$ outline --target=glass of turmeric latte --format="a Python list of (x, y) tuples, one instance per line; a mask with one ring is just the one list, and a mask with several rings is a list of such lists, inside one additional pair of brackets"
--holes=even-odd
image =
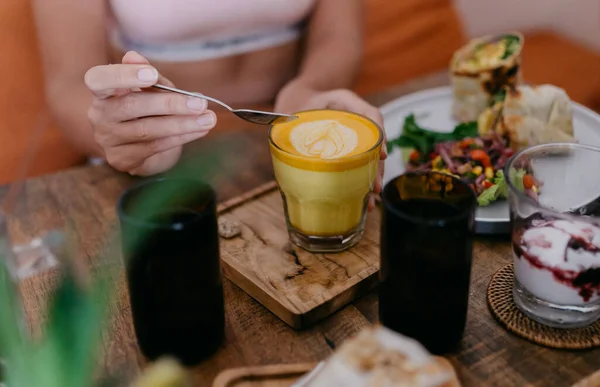
[(358, 243), (362, 237), (366, 218), (368, 200), (377, 177), (379, 156), (383, 138), (382, 129), (370, 119), (354, 113), (334, 110), (312, 110), (297, 113), (298, 119), (290, 122), (273, 125), (269, 132), (270, 149), (276, 178), (283, 200), (286, 223), (291, 241), (300, 247), (311, 252), (337, 252), (342, 251)]

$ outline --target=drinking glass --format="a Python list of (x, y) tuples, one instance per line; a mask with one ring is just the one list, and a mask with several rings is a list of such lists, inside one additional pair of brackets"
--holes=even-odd
[[(51, 231), (26, 243), (16, 245), (12, 243), (8, 229), (8, 223), (9, 215), (0, 209), (0, 301), (1, 305), (0, 310), (9, 326), (0, 325), (0, 329), (12, 331), (12, 324), (16, 322), (22, 332), (28, 332), (28, 327), (18, 289), (18, 282), (26, 278), (36, 275), (57, 265), (58, 261), (55, 255), (58, 251), (62, 251), (64, 244), (63, 234), (56, 230)], [(6, 387), (5, 379), (8, 372), (7, 367), (8, 360), (4, 360), (6, 348), (2, 348), (2, 343), (0, 343), (0, 387)]]
[[(365, 149), (358, 153), (352, 153), (336, 158), (322, 158), (291, 152), (280, 146), (273, 137), (274, 127), (269, 132), (270, 149), (273, 162), (275, 176), (282, 196), (286, 223), (291, 242), (308, 251), (315, 252), (339, 252), (350, 248), (362, 239), (367, 213), (367, 205), (377, 176), (379, 157), (384, 133), (375, 122), (359, 114), (334, 110), (315, 110), (297, 113), (301, 118), (297, 121), (311, 122), (313, 117), (322, 122), (341, 122), (351, 131), (359, 127), (370, 134), (364, 138), (358, 137), (358, 145)], [(342, 142), (340, 134), (333, 135), (325, 130), (318, 139), (311, 138), (311, 141), (322, 140), (322, 144), (337, 146), (336, 135)], [(296, 124), (296, 120), (282, 125), (292, 126)]]
[(508, 179), (514, 273), (513, 299), (521, 311), (534, 320), (545, 325), (561, 328), (574, 328), (588, 325), (600, 319), (600, 178), (596, 169), (600, 164), (600, 148), (585, 145), (556, 143), (532, 147), (515, 154), (505, 166), (505, 175)]
[(386, 185), (382, 193), (381, 256), (379, 299), (379, 316), (381, 324), (395, 331), (420, 341), (430, 352), (438, 354), (454, 350), (462, 338), (466, 321), (470, 279), (476, 198), (468, 184), (451, 175), (435, 172), (410, 172), (395, 178)]
[(133, 320), (138, 343), (143, 353), (150, 359), (155, 359), (163, 355), (173, 355), (186, 365), (195, 364), (213, 354), (221, 344), (224, 333), (224, 311), (218, 236), (215, 193), (209, 185), (195, 180), (179, 178), (164, 178), (145, 181), (124, 193), (118, 203), (118, 211)]

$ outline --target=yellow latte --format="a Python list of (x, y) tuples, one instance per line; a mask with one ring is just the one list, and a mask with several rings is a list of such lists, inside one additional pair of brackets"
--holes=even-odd
[(284, 197), (288, 222), (295, 229), (305, 235), (319, 237), (342, 236), (355, 231), (363, 224), (367, 199), (376, 178), (380, 150), (383, 136), (380, 128), (371, 120), (356, 114), (332, 110), (316, 110), (298, 113), (299, 119), (290, 122), (273, 126), (270, 131), (270, 145), (276, 179)]

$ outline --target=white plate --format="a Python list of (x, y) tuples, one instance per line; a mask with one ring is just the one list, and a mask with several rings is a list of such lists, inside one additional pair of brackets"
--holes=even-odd
[[(426, 128), (443, 132), (451, 132), (458, 123), (451, 117), (452, 91), (450, 87), (441, 87), (426, 90), (401, 97), (388, 103), (380, 108), (384, 118), (384, 125), (387, 137), (391, 139), (398, 137), (401, 133), (405, 117), (414, 112), (419, 124)], [(478, 208), (476, 215), (476, 233), (483, 234), (509, 233), (509, 210), (507, 201), (498, 201), (489, 206)], [(573, 108), (575, 136), (579, 143), (591, 145), (600, 146), (600, 116), (591, 110), (577, 103), (573, 103)], [(386, 161), (384, 179), (385, 184), (405, 171), (400, 149), (395, 148)]]

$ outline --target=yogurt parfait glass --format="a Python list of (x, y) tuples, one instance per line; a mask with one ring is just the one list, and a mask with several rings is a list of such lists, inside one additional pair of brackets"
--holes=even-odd
[(513, 291), (514, 302), (522, 312), (539, 323), (556, 328), (575, 328), (589, 325), (600, 319), (600, 148), (577, 144), (555, 143), (532, 147), (515, 154), (504, 167), (507, 179), (512, 235), (512, 246), (515, 277)]

